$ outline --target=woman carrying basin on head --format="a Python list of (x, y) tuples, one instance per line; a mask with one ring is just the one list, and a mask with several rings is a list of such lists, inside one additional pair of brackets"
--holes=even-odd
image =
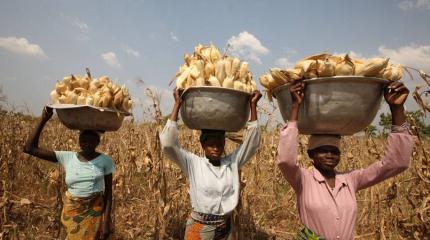
[(67, 191), (63, 198), (63, 205), (61, 221), (67, 231), (67, 240), (85, 240), (106, 239), (110, 236), (111, 220), (112, 190), (112, 174), (115, 170), (114, 164), (111, 158), (104, 154), (97, 152), (96, 149), (100, 142), (100, 137), (98, 132), (90, 130), (81, 131), (79, 137), (79, 144), (81, 149), (79, 152), (65, 151), (55, 151), (39, 147), (39, 141), (40, 135), (48, 120), (53, 116), (53, 109), (45, 107), (43, 111), (41, 120), (29, 137), (24, 148), (24, 152), (50, 162), (61, 164), (65, 170), (66, 176)]
[(302, 102), (304, 83), (296, 83), (289, 89), (293, 102), (289, 120), (280, 133), (280, 140), (278, 148), (278, 158), (277, 163), (282, 173), (294, 190), (297, 197), (297, 205), (300, 219), (304, 227), (298, 234), (297, 239), (353, 239), (357, 213), (356, 192), (374, 185), (398, 174), (408, 168), (414, 145), (414, 139), (408, 129), (403, 105), (409, 92), (407, 88), (401, 82), (393, 82), (384, 88), (384, 97), (390, 108), (392, 116), (392, 129), (389, 135), (384, 157), (380, 160), (363, 169), (356, 170), (346, 173), (337, 172), (335, 168), (339, 162), (341, 153), (339, 149), (340, 136), (332, 135), (311, 135), (309, 140), (308, 153), (314, 167), (310, 170), (300, 167), (297, 162), (297, 149), (298, 133), (297, 124), (299, 107)]
[(185, 239), (192, 240), (233, 239), (232, 222), (231, 215), (238, 203), (240, 187), (239, 180), (239, 168), (243, 166), (256, 152), (260, 142), (260, 131), (257, 121), (257, 103), (261, 96), (260, 92), (256, 91), (252, 94), (250, 102), (251, 118), (248, 124), (244, 140), (241, 146), (229, 155), (223, 157), (225, 142), (225, 132), (214, 130), (202, 130), (200, 140), (205, 156), (198, 156), (182, 149), (179, 143), (177, 123), (178, 115), (181, 105), (180, 93), (177, 89), (174, 93), (175, 103), (171, 116), (162, 132), (160, 137), (163, 150), (167, 157), (177, 164), (188, 178), (190, 183), (190, 195), (192, 207), (192, 212), (186, 226)]

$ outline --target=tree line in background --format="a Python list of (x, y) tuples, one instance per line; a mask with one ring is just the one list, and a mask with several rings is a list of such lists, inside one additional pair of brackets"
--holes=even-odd
[[(407, 111), (408, 121), (413, 131), (414, 131), (418, 134), (420, 138), (427, 139), (430, 135), (430, 124), (425, 124), (425, 119), (426, 115), (421, 109), (416, 111)], [(365, 132), (367, 136), (372, 137), (387, 137), (391, 129), (391, 123), (392, 125), (391, 117), (391, 113), (380, 113), (380, 120), (378, 124), (380, 128), (379, 129), (374, 125), (370, 125), (366, 128)]]

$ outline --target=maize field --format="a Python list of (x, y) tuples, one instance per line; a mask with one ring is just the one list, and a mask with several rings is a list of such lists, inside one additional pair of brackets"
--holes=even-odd
[[(163, 120), (153, 122), (135, 123), (126, 120), (120, 130), (116, 132), (105, 133), (97, 150), (112, 157), (116, 164), (113, 187), (113, 233), (111, 239), (181, 239), (184, 233), (186, 220), (190, 213), (190, 206), (187, 181), (178, 168), (163, 156), (158, 138), (163, 126)], [(65, 191), (64, 174), (58, 165), (46, 162), (23, 153), (23, 146), (30, 132), (39, 119), (12, 112), (3, 111), (0, 116), (1, 127), (0, 136), (0, 239), (64, 239), (65, 235), (60, 222), (60, 216), (62, 205), (61, 197)], [(429, 160), (430, 146), (428, 142), (417, 141), (410, 168), (401, 174), (380, 184), (357, 193), (359, 209), (355, 239), (430, 239), (430, 165)], [(276, 165), (278, 131), (264, 131), (260, 147), (256, 155), (243, 167), (241, 174), (241, 201), (234, 214), (234, 219), (237, 239), (292, 239), (300, 226), (295, 202), (295, 194), (281, 174)], [(341, 161), (338, 170), (343, 171), (364, 167), (381, 158), (386, 143), (384, 139), (352, 136), (343, 138)], [(47, 125), (41, 136), (40, 145), (49, 149), (78, 151), (77, 131), (68, 130), (54, 117)], [(203, 154), (198, 140), (199, 132), (181, 126), (180, 141), (185, 149), (198, 154)], [(306, 152), (307, 137), (302, 135), (299, 144), (299, 160), (303, 166), (311, 166)], [(238, 144), (232, 141), (227, 141), (226, 152), (231, 152)]]

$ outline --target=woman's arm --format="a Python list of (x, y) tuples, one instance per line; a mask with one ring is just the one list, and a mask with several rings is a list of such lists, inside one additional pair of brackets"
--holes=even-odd
[(243, 143), (242, 143), (238, 149), (233, 152), (231, 156), (233, 161), (237, 161), (239, 167), (246, 163), (256, 152), (260, 144), (261, 136), (261, 131), (258, 125), (257, 116), (257, 104), (262, 95), (258, 90), (257, 90), (252, 93), (250, 100), (250, 107), (251, 115), (250, 120), (248, 124)]
[(27, 140), (24, 148), (24, 152), (33, 156), (52, 162), (58, 162), (56, 155), (54, 151), (41, 148), (38, 146), (39, 142), (40, 135), (47, 121), (52, 117), (53, 113), (53, 109), (51, 108), (45, 107), (43, 111), (42, 116), (40, 121), (36, 127), (32, 132)]
[(281, 130), (278, 148), (278, 153), (277, 164), (283, 175), (297, 193), (301, 189), (301, 178), (302, 170), (298, 164), (297, 159), (298, 131), (297, 124), (299, 107), (303, 100), (304, 94), (303, 92), (304, 88), (304, 84), (300, 82), (295, 84), (291, 86), (289, 90), (292, 98), (292, 107), (290, 113), (289, 120), (285, 127)]
[(406, 117), (403, 105), (409, 93), (408, 89), (401, 82), (393, 82), (384, 89), (384, 98), (389, 105), (391, 110), (393, 127), (395, 129), (404, 129), (400, 131), (393, 132), (389, 135), (387, 147), (385, 151), (384, 156), (381, 160), (364, 169), (354, 171), (350, 173), (350, 175), (354, 183), (356, 191), (369, 187), (398, 174), (407, 169), (409, 166), (412, 153), (415, 142), (413, 136), (409, 133), (408, 129), (401, 127), (406, 121)]
[(192, 158), (193, 154), (190, 153), (181, 148), (179, 141), (179, 135), (177, 126), (178, 114), (182, 103), (180, 98), (182, 91), (174, 89), (174, 93), (175, 103), (170, 117), (160, 135), (160, 140), (163, 151), (169, 159), (176, 163), (187, 176), (188, 174), (188, 159)]
[(101, 239), (108, 239), (108, 238), (111, 233), (111, 218), (112, 198), (112, 174), (109, 174), (104, 176), (105, 187), (104, 198), (104, 212), (103, 217)]

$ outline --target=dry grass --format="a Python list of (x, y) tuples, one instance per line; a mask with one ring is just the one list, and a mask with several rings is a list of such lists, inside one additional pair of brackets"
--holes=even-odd
[[(113, 158), (117, 166), (117, 171), (114, 175), (114, 230), (113, 239), (180, 239), (184, 232), (184, 223), (190, 211), (190, 204), (187, 190), (188, 184), (179, 169), (161, 156), (157, 134), (162, 129), (162, 124), (145, 124), (125, 123), (119, 132), (105, 134), (99, 149)], [(62, 239), (65, 235), (58, 220), (61, 207), (61, 195), (64, 191), (64, 175), (59, 167), (24, 154), (22, 148), (31, 128), (36, 124), (36, 120), (12, 113), (3, 113), (0, 117), (1, 126), (0, 139), (0, 173), (2, 183), (0, 187), (0, 239)], [(430, 231), (430, 165), (426, 156), (429, 154), (430, 144), (426, 142), (415, 149), (411, 168), (398, 176), (359, 193), (357, 197), (359, 204), (356, 239), (429, 239)], [(274, 162), (278, 138), (276, 133), (264, 133), (260, 149), (256, 155), (242, 170), (242, 188), (240, 205), (235, 216), (236, 227), (240, 239), (291, 239), (299, 226), (298, 216), (295, 204), (295, 194), (282, 177)], [(338, 170), (346, 170), (364, 167), (380, 158), (384, 147), (384, 140), (349, 137), (344, 142), (342, 160)], [(52, 149), (63, 150), (77, 150), (77, 133), (66, 129), (54, 119), (49, 122), (41, 137), (41, 145)], [(184, 148), (196, 153), (201, 151), (197, 138), (198, 132), (182, 129), (180, 137)], [(307, 139), (303, 137), (300, 142), (300, 161), (305, 165), (310, 166), (304, 149)], [(236, 147), (234, 143), (228, 143), (227, 152)]]

